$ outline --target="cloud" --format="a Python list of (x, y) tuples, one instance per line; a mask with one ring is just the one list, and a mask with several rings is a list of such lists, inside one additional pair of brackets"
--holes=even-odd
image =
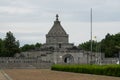
[(89, 21), (90, 8), (93, 8), (93, 16), (95, 21), (99, 22), (104, 21), (108, 22), (109, 21), (120, 21), (120, 17), (119, 16), (120, 12), (119, 7), (120, 9), (120, 1), (118, 0), (98, 0), (78, 0), (10, 0), (4, 1), (6, 0), (1, 0), (0, 3), (4, 3), (2, 4), (0, 4), (0, 18), (2, 18), (1, 22), (40, 22), (38, 21), (45, 22), (49, 22), (51, 18), (52, 19), (54, 15), (58, 13), (59, 14), (62, 16), (64, 21), (71, 21), (76, 22), (80, 21), (84, 22)]
[(33, 12), (32, 10), (28, 8), (24, 8), (14, 7), (0, 7), (0, 13), (4, 13), (12, 15), (17, 14), (27, 14)]
[[(9, 30), (7, 26), (5, 27), (0, 27), (1, 28), (0, 30), (1, 34), (0, 32), (0, 37), (4, 38), (5, 37), (5, 33), (9, 31), (12, 31), (17, 40), (19, 40), (21, 44), (21, 46), (28, 43), (29, 44), (38, 42), (45, 43), (45, 36), (48, 32), (52, 26), (53, 25), (53, 21), (50, 23), (23, 23), (25, 24), (21, 23), (14, 24), (14, 26), (9, 26), (10, 29)], [(78, 45), (80, 43), (90, 40), (90, 23), (88, 22), (63, 22), (62, 20), (61, 24), (65, 30), (69, 35), (69, 41), (70, 43), (74, 43)], [(99, 41), (104, 38), (107, 33), (114, 34), (118, 33), (120, 29), (120, 22), (93, 22), (93, 36), (97, 36), (97, 40)]]
[(106, 34), (107, 33), (116, 34), (114, 33), (120, 32), (120, 15), (119, 17), (120, 11), (120, 0), (0, 0), (0, 37), (3, 38), (5, 37), (5, 33), (9, 31), (11, 31), (15, 34), (16, 38), (20, 40), (21, 44), (22, 45), (26, 43), (34, 43), (39, 41), (43, 43), (45, 42), (45, 33), (46, 35), (52, 26), (55, 19), (55, 15), (58, 14), (59, 14), (59, 19), (61, 22), (61, 23), (70, 37), (70, 42), (78, 44), (79, 43), (86, 41), (90, 39), (90, 8), (93, 8), (93, 35), (98, 36), (99, 39), (97, 40), (103, 39)]

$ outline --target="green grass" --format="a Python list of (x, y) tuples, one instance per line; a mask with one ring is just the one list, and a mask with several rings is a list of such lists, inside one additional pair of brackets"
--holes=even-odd
[(91, 74), (102, 75), (113, 76), (120, 77), (120, 65), (60, 65), (56, 64), (58, 65), (53, 65), (51, 69), (53, 70), (62, 71), (70, 72), (81, 73)]

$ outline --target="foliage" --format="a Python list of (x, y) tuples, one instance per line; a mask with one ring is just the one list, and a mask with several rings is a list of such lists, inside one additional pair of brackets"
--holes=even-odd
[(43, 45), (41, 43), (37, 43), (36, 42), (35, 47), (39, 48)]
[(4, 44), (4, 40), (0, 39), (0, 57), (5, 55), (4, 54), (3, 52), (5, 51)]
[(25, 51), (34, 50), (35, 48), (35, 46), (33, 45), (25, 44), (22, 48), (21, 46), (21, 51)]
[(2, 39), (0, 39), (0, 53), (2, 53)]
[(26, 51), (38, 49), (40, 48), (42, 44), (40, 43), (36, 43), (35, 45), (31, 44), (33, 45), (25, 44), (23, 47), (19, 48), (20, 45), (18, 39), (17, 42), (12, 32), (10, 32), (10, 31), (6, 33), (6, 35), (5, 39), (1, 40), (3, 39), (0, 39), (0, 57), (12, 57), (15, 55), (13, 54), (20, 53), (22, 51)]
[[(101, 52), (105, 53), (105, 57), (118, 57), (118, 54), (120, 50), (119, 46), (120, 48), (120, 33), (114, 35), (110, 35), (109, 33), (105, 36), (106, 37), (99, 42), (93, 41), (92, 40), (93, 47), (92, 45), (93, 49), (93, 52)], [(87, 42), (80, 44), (79, 47), (84, 50), (89, 51), (90, 51), (91, 41), (87, 41)]]
[(37, 43), (34, 45), (33, 43), (32, 45), (26, 44), (25, 45), (21, 47), (21, 51), (24, 51), (22, 52), (27, 51), (38, 49), (40, 48), (42, 44), (41, 43)]
[(16, 41), (16, 40), (12, 32), (10, 32), (10, 31), (6, 33), (6, 35), (5, 39), (0, 41), (1, 48), (0, 46), (1, 49), (0, 56), (5, 57), (13, 57), (14, 55), (15, 54), (20, 52), (19, 43), (19, 41)]
[(120, 77), (120, 65), (53, 65), (51, 69), (53, 70), (62, 71), (70, 72), (81, 73), (93, 74), (100, 75), (115, 76)]
[[(88, 41), (83, 43), (78, 46), (83, 50), (88, 51), (92, 50), (91, 49), (91, 46), (90, 48), (91, 44), (91, 40)], [(98, 45), (99, 43), (93, 40), (92, 43), (92, 47), (93, 47), (92, 51), (95, 52), (99, 51), (98, 50), (99, 45), (98, 47)]]
[(107, 34), (105, 38), (105, 40), (104, 38), (101, 42), (101, 51), (104, 52), (106, 57), (112, 57), (112, 56), (116, 57), (119, 55), (116, 53), (119, 53), (119, 49), (115, 46), (120, 46), (120, 33), (113, 35)]

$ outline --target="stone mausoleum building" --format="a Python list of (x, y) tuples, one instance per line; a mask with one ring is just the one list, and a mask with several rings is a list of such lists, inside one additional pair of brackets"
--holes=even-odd
[(43, 44), (42, 48), (37, 51), (25, 52), (24, 52), (20, 54), (26, 57), (31, 57), (40, 58), (40, 60), (44, 61), (48, 61), (56, 64), (57, 63), (67, 63), (71, 64), (69, 63), (74, 64), (86, 64), (91, 62), (89, 61), (93, 61), (97, 60), (99, 63), (100, 58), (100, 54), (96, 54), (92, 53), (92, 60), (89, 59), (91, 59), (91, 55), (90, 52), (86, 52), (74, 46), (74, 44), (70, 43), (69, 42), (69, 36), (65, 30), (63, 28), (58, 18), (60, 16), (56, 15), (56, 20), (55, 20), (53, 25), (49, 32), (48, 33), (47, 35), (46, 33), (46, 42), (47, 43)]
[(64, 48), (62, 49), (71, 48), (73, 47), (73, 44), (70, 44), (69, 41), (69, 36), (63, 28), (60, 23), (59, 19), (57, 18), (60, 16), (56, 15), (56, 21), (54, 21), (54, 25), (53, 26), (48, 33), (47, 35), (46, 33), (46, 42), (43, 46), (44, 48), (48, 48), (53, 47), (55, 49), (61, 49)]
[(84, 51), (75, 46), (71, 43), (69, 43), (69, 36), (63, 28), (58, 18), (60, 16), (56, 15), (56, 19), (52, 27), (46, 36), (46, 43), (42, 45), (42, 47), (33, 51), (23, 52), (19, 54), (16, 54), (15, 57), (6, 57), (8, 58), (1, 57), (0, 60), (0, 68), (51, 68), (49, 67), (53, 64), (88, 64), (92, 63), (97, 64), (116, 64), (118, 60), (119, 62), (120, 60), (120, 59), (116, 58), (113, 58), (109, 59), (105, 58), (103, 54), (99, 53), (93, 53), (86, 51)]

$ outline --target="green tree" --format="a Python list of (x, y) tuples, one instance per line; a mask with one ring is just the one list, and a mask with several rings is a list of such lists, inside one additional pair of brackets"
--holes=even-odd
[(36, 47), (32, 44), (33, 45), (25, 44), (22, 48), (21, 46), (21, 51), (28, 51), (36, 49), (34, 48)]
[(6, 33), (6, 38), (4, 40), (4, 56), (7, 57), (13, 57), (14, 55), (15, 54), (20, 52), (19, 45), (19, 41), (16, 41), (16, 40), (12, 32), (11, 33), (10, 31)]
[(4, 40), (0, 39), (0, 57), (4, 56), (4, 50), (5, 52), (4, 44)]
[(33, 50), (40, 49), (42, 45), (41, 43), (37, 43), (35, 44), (30, 44), (32, 45), (28, 44), (25, 44), (25, 45), (21, 47), (21, 51), (25, 52), (23, 51), (29, 51)]
[[(90, 51), (91, 49), (91, 41), (90, 40), (81, 44), (79, 44), (79, 48), (83, 49), (81, 50)], [(99, 43), (93, 40), (92, 43), (92, 50), (93, 52), (97, 52), (98, 51), (98, 47)]]
[(36, 43), (35, 46), (37, 48), (39, 48), (43, 45), (40, 43)]
[(104, 52), (106, 57), (118, 57), (119, 48), (118, 50), (117, 46), (120, 46), (120, 33), (113, 35), (111, 35), (108, 33), (105, 38), (105, 40), (104, 38), (101, 42), (101, 51)]
[(2, 52), (2, 39), (0, 39), (0, 56)]
[[(114, 34), (116, 35), (110, 35), (109, 33), (105, 36), (106, 37), (99, 42), (93, 41), (92, 40), (93, 48), (93, 52), (100, 52), (98, 51), (105, 53), (105, 57), (118, 57), (118, 54), (120, 50), (120, 33)], [(79, 45), (80, 48), (86, 51), (90, 51), (90, 49), (91, 41), (88, 41)]]

